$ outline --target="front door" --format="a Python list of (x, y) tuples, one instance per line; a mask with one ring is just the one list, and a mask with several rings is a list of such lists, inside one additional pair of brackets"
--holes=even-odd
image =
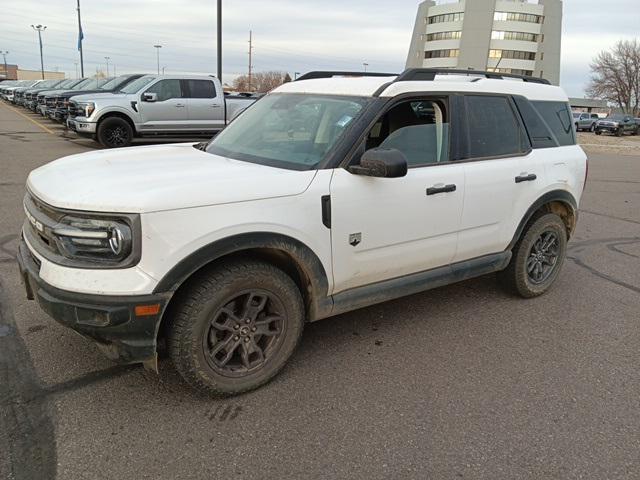
[[(171, 132), (184, 130), (188, 125), (187, 104), (183, 94), (181, 82), (179, 79), (162, 79), (153, 84), (142, 93), (140, 101), (138, 104), (142, 121), (141, 131), (150, 130)], [(155, 94), (155, 98), (151, 101), (145, 94)]]
[(370, 148), (394, 148), (404, 153), (410, 168), (404, 178), (373, 178), (352, 174), (347, 169), (339, 168), (335, 170), (331, 182), (332, 244), (334, 283), (334, 293), (447, 265), (455, 255), (464, 195), (464, 166), (449, 162), (449, 121), (448, 100), (444, 98), (430, 99), (425, 98), (405, 101), (395, 105), (382, 116), (363, 141), (362, 152)]

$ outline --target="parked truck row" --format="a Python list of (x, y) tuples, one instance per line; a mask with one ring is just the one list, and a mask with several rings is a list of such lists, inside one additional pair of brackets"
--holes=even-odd
[(88, 78), (68, 80), (13, 81), (0, 83), (0, 94), (5, 100), (63, 124), (80, 136), (94, 139), (106, 148), (128, 147), (136, 137), (161, 136), (209, 137), (223, 129), (229, 122), (256, 100), (254, 95), (226, 95), (219, 80), (213, 76), (128, 74), (104, 79)]

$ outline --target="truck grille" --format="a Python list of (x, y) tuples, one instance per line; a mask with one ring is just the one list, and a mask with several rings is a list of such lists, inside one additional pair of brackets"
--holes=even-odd
[(63, 214), (56, 212), (48, 206), (28, 193), (24, 197), (24, 207), (26, 218), (23, 231), (25, 236), (34, 249), (40, 253), (46, 256), (45, 251), (58, 255), (60, 254), (55, 235), (53, 235), (53, 229), (57, 225)]

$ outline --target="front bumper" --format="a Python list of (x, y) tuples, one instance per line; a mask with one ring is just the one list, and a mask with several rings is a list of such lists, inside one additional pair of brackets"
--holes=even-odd
[(596, 131), (603, 132), (615, 133), (619, 130), (619, 126), (609, 125), (596, 125)]
[(68, 118), (66, 123), (68, 128), (80, 134), (95, 134), (96, 130), (97, 124), (93, 122), (85, 121), (83, 117), (77, 117), (75, 118)]
[[(56, 321), (88, 338), (94, 340), (100, 349), (107, 357), (120, 363), (142, 363), (156, 365), (157, 335), (162, 315), (170, 298), (170, 294), (157, 294), (137, 296), (108, 296), (85, 294), (62, 290), (48, 284), (40, 278), (38, 261), (32, 255), (24, 239), (19, 244), (17, 261), (28, 299), (37, 300), (41, 308)], [(148, 308), (158, 304), (157, 313), (147, 314), (155, 308)], [(144, 313), (140, 307), (148, 307)]]

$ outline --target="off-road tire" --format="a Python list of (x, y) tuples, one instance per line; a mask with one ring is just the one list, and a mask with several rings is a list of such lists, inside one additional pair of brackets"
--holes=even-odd
[[(248, 260), (222, 264), (197, 276), (189, 282), (185, 291), (181, 291), (176, 305), (171, 309), (172, 321), (169, 328), (167, 343), (170, 357), (176, 369), (187, 383), (202, 393), (215, 396), (226, 396), (239, 394), (256, 389), (271, 380), (285, 365), (300, 341), (305, 321), (305, 309), (299, 289), (292, 279), (284, 272), (267, 263)], [(209, 338), (211, 325), (216, 315), (234, 295), (252, 289), (264, 291), (277, 298), (286, 314), (286, 319), (278, 345), (257, 371), (246, 372), (245, 376), (233, 377), (219, 372), (211, 366), (211, 357), (207, 358), (203, 344)]]
[[(567, 244), (567, 230), (561, 218), (554, 214), (544, 214), (531, 220), (520, 238), (512, 250), (512, 258), (506, 269), (498, 273), (498, 280), (507, 291), (525, 298), (531, 298), (539, 296), (547, 292), (556, 280), (560, 272), (566, 256)], [(547, 278), (542, 283), (536, 283), (531, 279), (527, 269), (527, 265), (533, 252), (532, 250), (536, 241), (547, 232), (552, 232), (556, 235), (558, 244), (557, 259)]]
[(106, 148), (117, 148), (130, 146), (133, 139), (133, 130), (130, 124), (124, 119), (120, 117), (110, 117), (101, 121), (98, 126), (97, 133), (97, 138), (99, 143)]

